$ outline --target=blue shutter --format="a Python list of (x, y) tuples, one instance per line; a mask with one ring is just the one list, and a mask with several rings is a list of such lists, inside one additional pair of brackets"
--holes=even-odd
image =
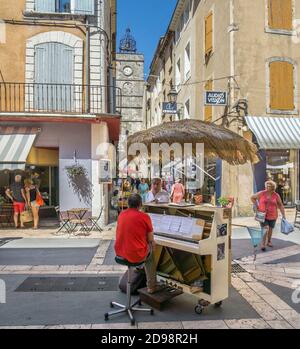
[(56, 0), (35, 0), (35, 11), (40, 12), (44, 12), (48, 13), (51, 12), (55, 12), (55, 6)]
[(35, 85), (35, 108), (39, 110), (50, 111), (72, 111), (73, 102), (73, 93), (74, 87), (70, 84), (73, 84), (74, 56), (73, 48), (63, 44), (50, 42), (52, 43), (38, 44), (35, 49), (35, 83), (38, 85)]
[(90, 15), (94, 15), (95, 9), (95, 0), (75, 0), (75, 10), (74, 10), (76, 14)]

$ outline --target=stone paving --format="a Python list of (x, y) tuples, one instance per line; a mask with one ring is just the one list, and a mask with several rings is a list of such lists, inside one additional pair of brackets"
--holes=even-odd
[[(278, 329), (300, 329), (300, 314), (288, 304), (269, 289), (263, 282), (284, 287), (292, 292), (300, 286), (300, 262), (276, 263), (276, 261), (300, 254), (300, 245), (295, 245), (257, 255), (256, 262), (253, 255), (234, 261), (242, 266), (245, 272), (232, 274), (232, 285), (260, 316), (256, 319), (235, 319), (229, 320), (199, 321), (155, 322), (139, 323), (134, 327), (125, 324), (115, 323), (104, 324), (45, 326), (25, 326), (12, 328), (59, 329), (123, 329), (142, 328), (165, 329), (169, 328), (176, 329)], [(103, 265), (104, 259), (115, 234), (114, 228), (96, 236), (101, 241), (96, 253), (89, 265), (24, 266), (11, 266), (0, 265), (0, 274), (35, 275), (52, 274), (50, 275), (87, 274), (91, 275), (122, 274), (127, 267), (116, 265)], [(7, 236), (12, 237), (10, 232), (2, 234), (1, 230), (1, 238)], [(48, 237), (49, 232), (42, 232), (40, 236)], [(0, 329), (13, 327), (2, 326)], [(25, 234), (31, 235), (30, 231)], [(299, 231), (295, 232), (300, 235)]]

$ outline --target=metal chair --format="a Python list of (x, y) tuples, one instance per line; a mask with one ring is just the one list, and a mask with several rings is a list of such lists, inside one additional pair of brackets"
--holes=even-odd
[(104, 207), (101, 207), (99, 215), (97, 216), (90, 217), (89, 220), (90, 220), (92, 224), (90, 230), (89, 228), (89, 232), (92, 232), (96, 227), (97, 231), (102, 232), (103, 230), (98, 223), (99, 222), (101, 218), (103, 213)]
[(296, 201), (296, 208), (295, 223), (294, 222), (295, 227), (300, 228), (300, 200)]
[(133, 269), (134, 268), (142, 266), (144, 263), (144, 261), (139, 263), (131, 263), (125, 259), (117, 256), (115, 260), (118, 264), (127, 266), (128, 268), (127, 294), (127, 304), (125, 305), (120, 304), (116, 302), (111, 302), (111, 307), (117, 307), (121, 309), (119, 310), (113, 311), (105, 314), (104, 317), (105, 317), (105, 321), (108, 321), (111, 316), (120, 314), (125, 313), (127, 313), (131, 321), (131, 325), (134, 326), (136, 322), (134, 317), (133, 316), (133, 312), (138, 311), (142, 312), (146, 312), (152, 315), (154, 315), (154, 313), (153, 309), (147, 308), (138, 308), (137, 305), (141, 306), (142, 304), (140, 299), (131, 305), (131, 277)]
[(59, 206), (55, 207), (55, 212), (56, 210), (57, 217), (60, 223), (60, 227), (58, 231), (54, 234), (57, 235), (58, 235), (64, 228), (69, 235), (70, 233), (71, 235), (72, 231), (70, 223), (69, 217), (64, 216), (62, 212), (60, 211), (60, 207)]

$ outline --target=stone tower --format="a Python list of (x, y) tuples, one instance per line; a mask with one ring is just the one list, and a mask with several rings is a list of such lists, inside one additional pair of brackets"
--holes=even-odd
[(117, 87), (121, 88), (122, 92), (122, 122), (121, 131), (122, 135), (130, 134), (130, 135), (143, 129), (143, 104), (145, 84), (144, 77), (144, 55), (137, 53), (136, 42), (131, 33), (129, 28), (128, 28), (124, 37), (120, 42), (119, 53), (117, 54), (116, 65), (117, 75)]

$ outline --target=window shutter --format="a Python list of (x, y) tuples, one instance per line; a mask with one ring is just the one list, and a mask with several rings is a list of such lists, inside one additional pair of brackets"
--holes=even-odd
[(205, 22), (205, 55), (207, 55), (211, 53), (213, 49), (213, 16), (212, 12), (206, 17)]
[(95, 0), (75, 0), (75, 8), (74, 12), (77, 14), (88, 15), (94, 15), (95, 11)]
[(273, 110), (282, 110), (291, 111), (295, 109), (294, 100), (294, 68), (292, 63), (280, 61), (270, 63), (270, 108)]
[(268, 7), (269, 27), (272, 29), (292, 30), (293, 12), (292, 0), (268, 0)]
[(35, 11), (40, 12), (47, 12), (45, 13), (55, 12), (55, 0), (35, 0)]
[[(213, 107), (211, 106), (205, 106), (205, 111), (204, 120), (210, 122), (212, 122)], [(207, 91), (211, 91), (213, 88), (213, 84), (212, 80), (208, 80), (205, 85), (205, 90)]]

